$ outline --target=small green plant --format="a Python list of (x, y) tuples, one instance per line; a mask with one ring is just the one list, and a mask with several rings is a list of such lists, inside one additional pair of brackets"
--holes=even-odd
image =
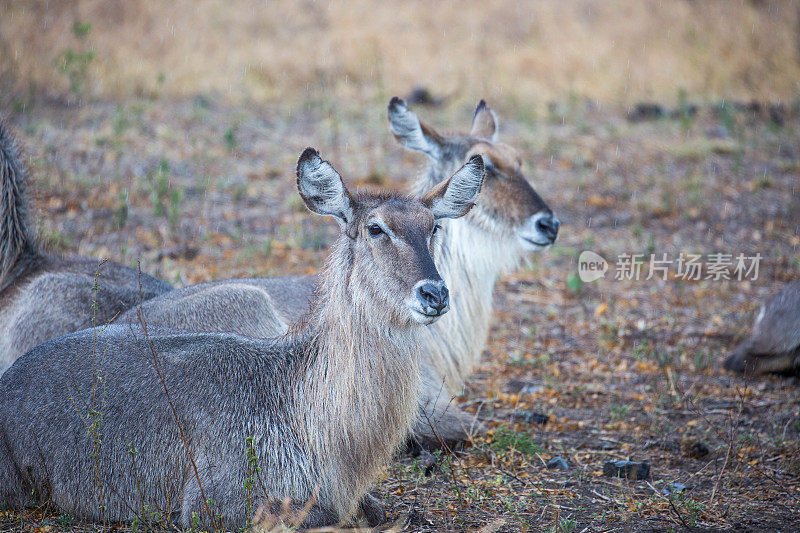
[(247, 198), (248, 194), (248, 186), (244, 183), (233, 183), (229, 188), (231, 192), (231, 195), (234, 201), (238, 203)]
[(57, 525), (64, 528), (71, 527), (75, 521), (75, 519), (72, 515), (64, 513), (58, 516), (56, 520)]
[(730, 105), (727, 105), (723, 99), (719, 106), (719, 115), (723, 126), (730, 136), (739, 137), (739, 134), (734, 111)]
[(515, 432), (503, 424), (496, 431), (491, 445), (493, 449), (499, 453), (504, 453), (513, 449), (527, 456), (532, 456), (538, 454), (543, 453), (544, 449), (535, 442), (533, 435), (531, 431), (521, 432)]
[(688, 94), (685, 88), (681, 88), (678, 92), (677, 100), (678, 108), (678, 117), (683, 131), (687, 131), (691, 128), (694, 119), (693, 114), (693, 108), (688, 99)]
[(117, 200), (118, 201), (117, 206), (112, 213), (112, 218), (114, 226), (118, 229), (120, 229), (124, 227), (128, 219), (129, 213), (128, 189), (123, 189), (119, 194)]
[(138, 533), (139, 531), (146, 532), (159, 530), (158, 524), (163, 522), (162, 514), (159, 511), (151, 509), (149, 505), (145, 505), (142, 510), (142, 514), (135, 516), (131, 522), (131, 531)]
[(244, 485), (245, 497), (248, 521), (252, 515), (253, 509), (255, 486), (256, 479), (260, 474), (261, 468), (258, 464), (258, 459), (256, 453), (254, 437), (246, 437), (245, 442), (245, 457), (247, 468), (247, 474)]
[(768, 189), (774, 187), (774, 182), (773, 178), (765, 172), (753, 181), (753, 189), (757, 191), (758, 190)]
[(631, 411), (631, 406), (627, 404), (612, 404), (609, 409), (609, 413), (612, 420), (617, 421), (627, 418)]
[(576, 521), (573, 519), (564, 517), (560, 517), (556, 525), (555, 530), (558, 533), (574, 533), (576, 529)]
[(641, 342), (633, 346), (632, 352), (632, 356), (637, 360), (642, 361), (650, 359), (654, 359), (654, 352), (650, 346), (649, 342)]
[(183, 190), (176, 188), (171, 188), (169, 198), (168, 221), (173, 228), (177, 227), (179, 221), (181, 216), (181, 209), (183, 197)]
[[(67, 76), (69, 83), (69, 91), (79, 99), (84, 95), (84, 87), (87, 77), (89, 64), (95, 59), (95, 51), (90, 49), (88, 50), (77, 51), (68, 46), (57, 58), (56, 63), (59, 72)], [(73, 35), (82, 43), (91, 31), (91, 23), (76, 21), (73, 25)]]
[(128, 128), (130, 124), (126, 114), (123, 110), (117, 109), (112, 119), (112, 130), (115, 138), (119, 138)]
[(91, 30), (92, 26), (90, 22), (86, 22), (76, 21), (73, 25), (73, 34), (79, 38), (83, 38), (87, 36)]
[[(85, 426), (88, 452), (92, 467), (94, 484), (91, 488), (93, 497), (102, 502), (104, 498), (105, 485), (101, 451), (104, 437), (104, 428), (103, 424), (107, 402), (107, 387), (102, 363), (105, 353), (97, 353), (97, 337), (103, 333), (103, 325), (97, 323), (98, 299), (97, 294), (100, 288), (101, 271), (107, 259), (100, 259), (94, 274), (90, 311), (91, 323), (93, 330), (91, 364), (91, 384), (87, 390), (74, 390), (71, 397), (74, 410)], [(99, 516), (105, 521), (105, 508), (101, 505), (99, 509)]]
[(210, 514), (210, 518), (212, 523), (213, 530), (217, 532), (217, 524), (222, 524), (222, 514), (220, 506), (213, 499), (209, 498), (205, 500), (206, 508)]
[(682, 492), (675, 496), (670, 496), (669, 498), (682, 515), (688, 526), (692, 527), (696, 525), (703, 511), (703, 505), (687, 494)]
[(191, 517), (191, 524), (188, 533), (196, 533), (200, 532), (200, 515), (196, 512), (192, 512)]
[(223, 138), (225, 147), (229, 151), (234, 151), (238, 146), (236, 135), (234, 128), (230, 128), (225, 131)]
[(69, 235), (61, 232), (58, 228), (51, 227), (42, 221), (38, 224), (39, 228), (38, 232), (40, 240), (44, 243), (47, 248), (51, 250), (64, 252), (74, 247), (75, 243), (73, 238)]
[(699, 349), (694, 353), (693, 360), (693, 364), (696, 371), (702, 371), (710, 367), (713, 361), (713, 354), (709, 350), (705, 349)]
[(169, 162), (162, 158), (157, 169), (149, 171), (147, 175), (150, 189), (150, 200), (153, 207), (153, 212), (154, 216), (167, 216), (169, 222), (172, 228), (177, 227), (179, 221), (182, 213), (183, 190), (177, 188), (171, 187), (171, 174)]
[(583, 284), (582, 280), (580, 278), (577, 273), (573, 273), (568, 276), (566, 280), (566, 284), (567, 288), (570, 293), (574, 293), (578, 292), (581, 288)]
[(304, 203), (302, 199), (297, 195), (293, 195), (287, 199), (286, 203), (290, 209), (294, 212), (305, 212), (306, 208)]
[(640, 361), (650, 360), (656, 363), (660, 366), (664, 367), (672, 364), (673, 360), (672, 354), (666, 351), (660, 351), (651, 346), (649, 342), (647, 341), (634, 345), (632, 351), (632, 357)]
[(154, 216), (163, 216), (167, 213), (165, 203), (169, 196), (170, 176), (170, 166), (168, 161), (162, 158), (156, 170), (149, 171), (147, 175), (150, 188), (150, 200), (153, 207), (153, 212)]

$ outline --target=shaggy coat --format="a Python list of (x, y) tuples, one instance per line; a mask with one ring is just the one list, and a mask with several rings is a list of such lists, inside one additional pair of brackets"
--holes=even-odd
[(800, 280), (789, 284), (772, 296), (761, 308), (755, 320), (750, 336), (733, 350), (724, 363), (725, 368), (741, 373), (758, 374), (775, 373), (800, 375)]
[(187, 528), (197, 516), (203, 526), (244, 527), (256, 512), (279, 512), (283, 499), (289, 498), (294, 509), (314, 500), (304, 526), (329, 525), (349, 517), (375, 477), (407, 435), (418, 409), (420, 324), (430, 324), (447, 311), (447, 292), (431, 257), (434, 219), (462, 216), (472, 205), (483, 179), (483, 162), (475, 157), (459, 173), (418, 200), (394, 195), (350, 194), (333, 168), (309, 148), (298, 161), (298, 186), (307, 206), (317, 213), (334, 216), (343, 228), (320, 275), (321, 284), (312, 311), (283, 337), (256, 340), (230, 333), (187, 333), (128, 325), (114, 325), (77, 332), (42, 344), (18, 360), (0, 380), (0, 505), (16, 507), (48, 501), (65, 512), (92, 519), (127, 520), (155, 513), (161, 518), (174, 516)]
[[(486, 179), (474, 209), (460, 220), (443, 221), (436, 252), (437, 265), (444, 279), (455, 295), (449, 314), (423, 332), (424, 356), (421, 363), (423, 383), (419, 418), (414, 427), (415, 436), (425, 448), (438, 448), (442, 443), (451, 446), (468, 439), (479, 426), (472, 416), (451, 403), (451, 399), (461, 391), (464, 379), (472, 373), (485, 346), (491, 313), (494, 286), (500, 272), (514, 268), (527, 253), (547, 248), (557, 238), (558, 222), (547, 205), (530, 185), (521, 170), (521, 159), (514, 149), (497, 141), (497, 120), (493, 111), (482, 101), (477, 105), (469, 134), (443, 136), (422, 121), (397, 97), (388, 106), (388, 118), (392, 132), (406, 148), (427, 154), (428, 165), (414, 186), (418, 195), (445, 180), (473, 155), (482, 154), (487, 166)], [(280, 278), (237, 279), (206, 283), (177, 290), (144, 304), (144, 314), (148, 323), (188, 331), (231, 331), (254, 337), (282, 334), (307, 311), (317, 280), (316, 276), (293, 276)], [(117, 321), (133, 323), (138, 321), (137, 313), (131, 310)]]
[(169, 285), (145, 274), (141, 274), (141, 292), (139, 272), (135, 269), (113, 263), (84, 258), (58, 258), (45, 253), (36, 245), (36, 236), (31, 225), (26, 193), (29, 177), (20, 151), (6, 123), (0, 119), (0, 376), (21, 355), (38, 344), (55, 337), (89, 327), (107, 323), (142, 299), (148, 299), (171, 290)]

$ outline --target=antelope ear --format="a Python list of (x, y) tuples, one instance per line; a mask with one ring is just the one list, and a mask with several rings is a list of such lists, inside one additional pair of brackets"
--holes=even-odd
[(480, 190), (485, 176), (485, 166), (481, 155), (473, 155), (470, 160), (449, 179), (437, 185), (426, 193), (421, 199), (422, 203), (431, 209), (436, 219), (449, 218), (458, 218), (464, 215), (472, 208)]
[(329, 162), (322, 160), (317, 150), (313, 148), (306, 148), (297, 161), (297, 184), (299, 193), (308, 209), (315, 213), (334, 217), (343, 229), (353, 220), (353, 202), (350, 194), (344, 184), (340, 175)]
[(443, 138), (432, 128), (419, 120), (416, 114), (409, 110), (405, 102), (397, 97), (393, 97), (388, 106), (388, 118), (391, 130), (397, 140), (408, 149), (422, 152), (435, 160), (439, 160), (442, 155)]
[(484, 100), (480, 100), (476, 108), (473, 118), (470, 134), (472, 136), (495, 142), (497, 137), (497, 128), (498, 120), (493, 110), (487, 106)]

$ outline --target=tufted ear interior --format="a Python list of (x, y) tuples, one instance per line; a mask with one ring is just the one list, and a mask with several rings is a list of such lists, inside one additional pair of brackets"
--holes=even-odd
[(353, 220), (353, 203), (351, 195), (345, 186), (340, 175), (329, 162), (322, 159), (316, 149), (307, 147), (298, 160), (297, 165), (297, 184), (299, 192), (306, 206), (315, 213), (334, 217), (343, 229)]
[(411, 111), (403, 100), (397, 97), (392, 97), (388, 107), (388, 118), (391, 130), (400, 143), (408, 149), (422, 152), (434, 159), (439, 159), (442, 155), (443, 138), (433, 129), (419, 120), (416, 114)]
[(421, 201), (432, 210), (436, 219), (449, 218), (458, 218), (466, 214), (472, 208), (481, 188), (485, 174), (485, 169), (482, 156), (476, 154), (449, 179), (435, 186), (422, 197)]
[(487, 106), (484, 100), (480, 100), (476, 108), (473, 118), (470, 135), (476, 137), (494, 142), (497, 137), (497, 128), (498, 120), (493, 110)]

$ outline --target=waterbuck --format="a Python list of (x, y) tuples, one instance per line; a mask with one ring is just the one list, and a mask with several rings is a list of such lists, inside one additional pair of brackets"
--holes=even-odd
[(484, 166), (480, 156), (473, 157), (461, 170), (417, 199), (396, 194), (348, 191), (338, 173), (310, 147), (297, 162), (297, 185), (309, 210), (335, 218), (342, 229), (322, 270), (312, 311), (283, 337), (257, 340), (230, 333), (191, 333), (127, 324), (82, 331), (44, 343), (19, 359), (0, 380), (0, 502), (13, 507), (48, 501), (68, 513), (93, 519), (129, 520), (141, 513), (158, 511), (162, 517), (178, 513), (181, 526), (188, 527), (197, 516), (204, 526), (242, 527), (258, 509), (274, 512), (287, 497), (297, 506), (314, 499), (304, 526), (328, 525), (346, 519), (397, 447), (406, 437), (417, 414), (421, 326), (433, 323), (449, 309), (448, 289), (434, 266), (433, 253), (437, 220), (463, 216), (472, 206), (483, 180)]
[(761, 308), (755, 320), (750, 336), (733, 350), (724, 363), (725, 368), (741, 373), (756, 374), (774, 373), (787, 374), (800, 374), (800, 281), (795, 281), (774, 294)]
[[(457, 291), (452, 310), (445, 318), (423, 332), (424, 357), (422, 363), (423, 390), (419, 418), (413, 429), (418, 442), (427, 448), (436, 448), (442, 443), (451, 446), (468, 439), (477, 426), (473, 416), (451, 404), (452, 397), (460, 392), (465, 378), (471, 374), (482, 353), (487, 338), (494, 285), (501, 271), (514, 268), (526, 253), (544, 249), (557, 239), (559, 221), (523, 175), (521, 158), (513, 148), (497, 141), (497, 117), (483, 100), (477, 105), (469, 134), (444, 136), (420, 121), (401, 99), (393, 98), (387, 108), (391, 131), (406, 148), (427, 154), (429, 165), (414, 185), (418, 195), (442, 182), (475, 154), (482, 154), (486, 165), (486, 180), (474, 207), (466, 217), (443, 223), (437, 253), (437, 265), (449, 287)], [(179, 289), (145, 303), (144, 308), (148, 323), (188, 331), (231, 331), (256, 338), (282, 333), (307, 310), (314, 291), (316, 276), (293, 276), (278, 278), (258, 278), (215, 281)], [(120, 317), (119, 322), (137, 322), (137, 312), (133, 310)]]
[[(29, 175), (18, 146), (7, 124), (0, 118), (0, 375), (20, 356), (43, 341), (98, 324), (105, 324), (140, 300), (139, 274), (136, 269), (88, 258), (62, 258), (47, 254), (37, 246), (35, 233), (31, 225), (26, 191)], [(169, 285), (143, 273), (141, 277), (142, 298), (147, 299), (171, 290)]]

